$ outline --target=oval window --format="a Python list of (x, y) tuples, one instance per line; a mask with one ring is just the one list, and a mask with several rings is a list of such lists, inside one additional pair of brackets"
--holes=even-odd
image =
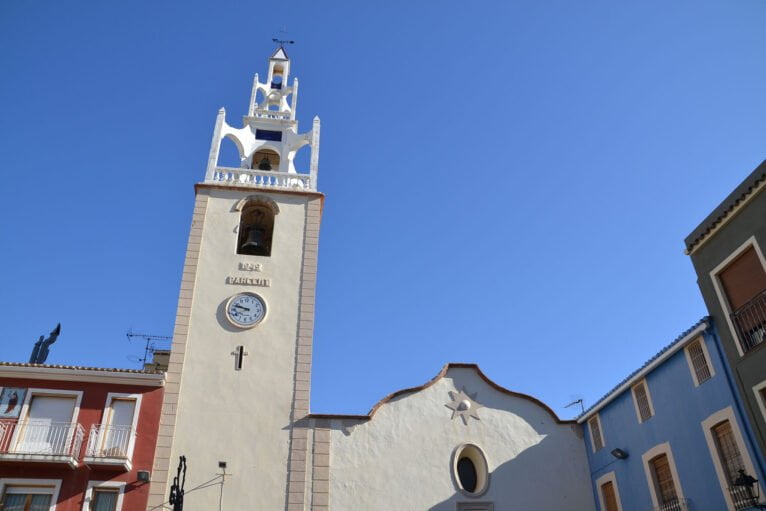
[(453, 469), (454, 475), (458, 488), (467, 495), (474, 497), (482, 494), (487, 490), (489, 477), (487, 461), (482, 451), (477, 446), (470, 444), (466, 444), (457, 448), (454, 453), (453, 462)]

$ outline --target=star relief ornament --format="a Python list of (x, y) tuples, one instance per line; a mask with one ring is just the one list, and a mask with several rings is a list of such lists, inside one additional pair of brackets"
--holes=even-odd
[(450, 391), (449, 394), (451, 402), (445, 405), (448, 408), (452, 410), (452, 419), (458, 416), (462, 419), (464, 424), (467, 425), (470, 416), (479, 421), (478, 409), (484, 407), (475, 401), (477, 394), (469, 395), (464, 387), (458, 392), (454, 391)]

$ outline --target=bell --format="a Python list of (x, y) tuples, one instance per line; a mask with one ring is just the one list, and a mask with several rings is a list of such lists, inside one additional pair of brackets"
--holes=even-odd
[(268, 158), (267, 157), (263, 157), (260, 161), (258, 165), (258, 170), (264, 170), (268, 171), (272, 170), (271, 164)]
[(268, 248), (265, 241), (265, 229), (257, 227), (253, 227), (247, 232), (247, 237), (241, 248), (241, 253), (252, 255), (268, 255)]

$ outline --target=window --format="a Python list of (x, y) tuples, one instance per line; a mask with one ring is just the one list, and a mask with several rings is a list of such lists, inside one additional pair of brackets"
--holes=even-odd
[(282, 133), (283, 132), (279, 131), (260, 129), (256, 129), (256, 140), (278, 141), (282, 141)]
[(599, 502), (601, 511), (622, 511), (617, 484), (615, 472), (610, 472), (596, 479), (596, 485), (599, 491), (598, 492)]
[(97, 488), (99, 489), (94, 489), (92, 498), (91, 511), (117, 511), (117, 501), (119, 494), (119, 490), (110, 488)]
[(590, 419), (588, 421), (589, 428), (591, 436), (592, 447), (594, 452), (599, 450), (603, 448), (605, 444), (601, 430), (599, 416), (595, 415)]
[(740, 308), (766, 289), (766, 273), (753, 246), (746, 249), (719, 274), (719, 278), (730, 307), (734, 311)]
[[(102, 423), (98, 432), (100, 436), (100, 455), (108, 457), (129, 457), (132, 453), (137, 415), (136, 411), (140, 402), (140, 395), (114, 394), (110, 393), (107, 398), (107, 406), (104, 411)], [(94, 425), (94, 430), (99, 426)]]
[(654, 507), (662, 511), (678, 511), (686, 509), (686, 504), (680, 484), (671, 449), (670, 444), (666, 442), (650, 449), (641, 456)]
[(61, 481), (46, 479), (0, 479), (0, 508), (4, 511), (50, 511), (54, 509), (58, 497)]
[(465, 444), (458, 447), (453, 454), (453, 474), (458, 486), (462, 493), (472, 497), (477, 497), (484, 493), (488, 488), (489, 478), (488, 465), (485, 457), (483, 453), (477, 446), (470, 444)]
[(739, 475), (739, 470), (745, 470), (742, 456), (734, 438), (731, 426), (728, 420), (718, 424), (712, 428), (713, 435), (718, 453), (727, 481), (729, 485), (733, 484)]
[(616, 497), (613, 483), (611, 481), (604, 483), (601, 487), (602, 496), (604, 503), (604, 511), (618, 511)]
[(711, 365), (709, 361), (709, 356), (703, 339), (700, 338), (690, 343), (685, 349), (685, 352), (695, 386), (697, 386), (712, 378), (714, 373)]
[(239, 230), (237, 253), (247, 255), (270, 256), (271, 250), (275, 216), (275, 212), (264, 203), (258, 200), (248, 201), (248, 202), (242, 209)]
[(740, 476), (740, 470), (752, 476), (756, 473), (734, 415), (733, 408), (731, 406), (714, 413), (701, 423), (711, 457), (721, 489), (729, 511), (751, 508), (752, 496), (748, 489), (734, 484)]
[(738, 340), (737, 348), (742, 356), (766, 339), (766, 273), (760, 252), (753, 237), (710, 273), (724, 309), (729, 311), (727, 319)]
[(30, 453), (44, 455), (76, 455), (83, 435), (81, 426), (75, 423), (75, 417), (78, 412), (82, 392), (61, 391), (42, 389), (30, 389), (26, 398), (15, 433), (13, 450), (18, 453)]
[(662, 454), (650, 460), (650, 464), (658, 500), (660, 505), (663, 506), (677, 502), (678, 498), (672, 473), (668, 459), (667, 454)]
[(766, 379), (764, 381), (754, 386), (753, 389), (758, 404), (765, 421), (766, 419)]
[(654, 415), (654, 412), (645, 379), (632, 388), (634, 403), (639, 422), (643, 423)]
[(121, 511), (123, 496), (126, 482), (104, 481), (90, 481), (84, 498), (82, 511)]

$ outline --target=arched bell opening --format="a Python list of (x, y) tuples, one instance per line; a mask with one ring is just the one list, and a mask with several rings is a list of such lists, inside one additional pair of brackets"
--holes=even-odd
[(275, 215), (273, 211), (264, 204), (254, 203), (248, 203), (242, 209), (238, 233), (237, 253), (245, 255), (270, 256), (271, 250)]
[(240, 148), (236, 141), (229, 136), (225, 136), (221, 141), (218, 154), (217, 166), (221, 167), (238, 168), (242, 167), (242, 157)]
[(262, 149), (255, 152), (253, 155), (251, 168), (255, 170), (274, 171), (279, 171), (280, 157), (278, 153), (270, 149)]
[(278, 64), (274, 66), (272, 76), (271, 84), (271, 88), (276, 89), (281, 89), (282, 87), (284, 75), (284, 67)]
[(311, 154), (311, 146), (308, 144), (306, 144), (301, 147), (294, 153), (292, 163), (294, 171), (298, 172), (297, 169), (301, 169), (300, 172), (305, 173), (310, 168)]

